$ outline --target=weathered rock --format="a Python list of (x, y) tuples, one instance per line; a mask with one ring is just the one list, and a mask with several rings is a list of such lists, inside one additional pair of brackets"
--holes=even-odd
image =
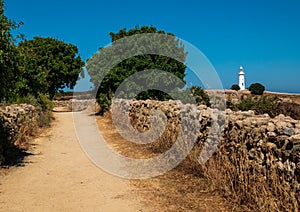
[(272, 132), (267, 132), (267, 136), (270, 138), (276, 138), (277, 134), (275, 132), (271, 131)]
[(274, 132), (275, 131), (275, 127), (274, 123), (270, 122), (267, 124), (267, 130), (270, 132)]
[(276, 149), (277, 148), (276, 144), (275, 144), (271, 142), (267, 142), (266, 146), (271, 150)]
[(298, 135), (294, 135), (290, 137), (290, 140), (295, 144), (300, 144), (300, 134), (296, 134)]

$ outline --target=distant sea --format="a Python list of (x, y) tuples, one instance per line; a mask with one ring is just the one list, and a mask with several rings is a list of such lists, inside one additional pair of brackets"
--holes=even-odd
[(269, 92), (276, 93), (289, 94), (299, 94), (300, 96), (300, 90), (299, 92), (295, 91), (266, 91)]

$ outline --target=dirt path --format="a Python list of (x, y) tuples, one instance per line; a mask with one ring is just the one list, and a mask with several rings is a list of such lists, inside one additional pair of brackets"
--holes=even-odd
[[(180, 166), (161, 176), (142, 180), (125, 180), (106, 173), (92, 163), (81, 148), (77, 139), (74, 128), (72, 113), (60, 112), (55, 114), (55, 120), (48, 132), (34, 140), (29, 151), (32, 155), (25, 158), (22, 166), (10, 168), (7, 172), (0, 172), (0, 211), (105, 211), (128, 211), (132, 212), (141, 211), (161, 211), (166, 212), (175, 211), (248, 211), (241, 207), (226, 200), (215, 190), (211, 190), (208, 181), (191, 173)], [(97, 122), (104, 138), (111, 146), (123, 155), (130, 157), (149, 155), (148, 150), (144, 147), (133, 144), (123, 139), (114, 128), (110, 117), (97, 117)]]
[(82, 150), (77, 140), (74, 129), (72, 118), (72, 113), (55, 113), (55, 121), (52, 127), (46, 135), (40, 137), (34, 141), (31, 151), (33, 155), (26, 158), (22, 167), (14, 167), (6, 174), (2, 174), (0, 181), (0, 210), (3, 211), (147, 211), (134, 192), (134, 187), (126, 180), (107, 174), (97, 167), (90, 161)]
[[(250, 211), (245, 207), (222, 197), (219, 191), (214, 189), (214, 186), (211, 186), (208, 180), (199, 175), (193, 170), (189, 170), (184, 162), (174, 169), (162, 175), (151, 178), (139, 180), (130, 180), (130, 184), (134, 185), (135, 190), (144, 205), (148, 206), (153, 211), (169, 212), (186, 211), (195, 212), (228, 211), (232, 212), (239, 211)], [(145, 145), (140, 145), (129, 142), (120, 136), (113, 123), (110, 114), (106, 114), (105, 116), (97, 116), (97, 124), (106, 142), (122, 155), (132, 158), (147, 158), (153, 156), (153, 152)]]

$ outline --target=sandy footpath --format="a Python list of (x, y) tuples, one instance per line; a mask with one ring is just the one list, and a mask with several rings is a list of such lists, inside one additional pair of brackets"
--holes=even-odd
[(140, 200), (134, 192), (134, 187), (126, 180), (109, 175), (97, 167), (90, 161), (82, 150), (77, 140), (74, 129), (72, 117), (72, 113), (67, 113), (63, 112), (54, 114), (56, 119), (47, 133), (34, 140), (32, 149), (29, 151), (34, 154), (26, 158), (22, 167), (14, 167), (6, 174), (0, 175), (0, 211), (146, 211), (145, 207), (141, 205)]

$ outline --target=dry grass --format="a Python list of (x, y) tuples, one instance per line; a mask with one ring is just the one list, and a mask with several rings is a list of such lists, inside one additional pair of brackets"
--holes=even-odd
[[(195, 156), (199, 155), (202, 148), (200, 144), (195, 147), (184, 164), (185, 169), (190, 169), (192, 173), (195, 173), (208, 180), (212, 190), (217, 190), (222, 196), (239, 205), (244, 205), (248, 208), (254, 211), (298, 211), (298, 204), (295, 195), (295, 189), (284, 181), (284, 174), (279, 172), (274, 163), (265, 169), (253, 160), (249, 160), (246, 145), (242, 143), (236, 146), (230, 145), (229, 143), (223, 142), (223, 143), (213, 157), (208, 160), (204, 165), (199, 165)], [(272, 154), (270, 153), (266, 156), (272, 161)]]
[[(190, 160), (186, 160), (176, 168), (165, 174), (157, 177), (143, 180), (131, 180), (131, 182), (136, 188), (135, 192), (141, 196), (145, 205), (150, 206), (155, 211), (248, 211), (246, 207), (242, 206), (223, 198), (215, 187), (211, 185), (210, 179), (204, 178), (194, 172), (185, 165)], [(139, 145), (129, 142), (120, 136), (114, 127), (109, 112), (104, 117), (97, 117), (98, 125), (106, 141), (120, 153), (126, 156), (136, 158), (147, 158), (159, 154), (157, 147), (154, 152), (153, 150), (154, 144), (144, 145)], [(160, 141), (155, 142), (155, 144), (160, 144), (162, 148), (166, 148), (168, 146), (168, 142), (161, 143)], [(164, 134), (164, 138), (165, 140), (169, 134)]]
[[(284, 180), (284, 174), (279, 172), (276, 166), (273, 154), (270, 151), (265, 155), (269, 161), (273, 162), (265, 168), (254, 160), (249, 159), (246, 145), (247, 139), (252, 139), (251, 135), (247, 135), (245, 133), (238, 136), (238, 140), (232, 141), (223, 140), (221, 145), (216, 153), (203, 166), (198, 163), (197, 156), (199, 156), (206, 138), (205, 135), (201, 138), (188, 157), (175, 169), (163, 176), (143, 181), (137, 182), (138, 187), (146, 186), (146, 188), (153, 192), (146, 193), (149, 198), (153, 193), (153, 198), (161, 202), (167, 202), (179, 210), (182, 210), (182, 204), (189, 205), (185, 210), (201, 210), (207, 206), (196, 203), (198, 198), (209, 196), (215, 196), (216, 199), (224, 197), (232, 204), (232, 207), (228, 207), (226, 202), (222, 203), (225, 209), (244, 211), (249, 209), (257, 211), (294, 211), (298, 210), (298, 204), (295, 195), (295, 189)], [(170, 148), (176, 139), (177, 132), (179, 131), (178, 124), (175, 119), (172, 120), (168, 119), (167, 125), (165, 131), (159, 139), (149, 145), (138, 145), (123, 141), (117, 133), (114, 134), (113, 145), (120, 150), (122, 154), (132, 157), (150, 157), (163, 152)], [(138, 119), (133, 114), (131, 122), (133, 126), (141, 127), (144, 123), (140, 123)], [(110, 122), (110, 118), (108, 115), (105, 120), (101, 120), (107, 122), (106, 126), (114, 132), (113, 127)], [(225, 137), (230, 138), (235, 136), (230, 135), (236, 131), (227, 130)], [(157, 187), (163, 188), (164, 194), (158, 193)], [(183, 195), (186, 191), (189, 195)], [(169, 197), (165, 200), (163, 196)], [(146, 125), (147, 127), (147, 120), (145, 120)], [(185, 178), (188, 179), (186, 184)], [(179, 197), (183, 198), (179, 201)], [(198, 190), (199, 187), (203, 189)]]

